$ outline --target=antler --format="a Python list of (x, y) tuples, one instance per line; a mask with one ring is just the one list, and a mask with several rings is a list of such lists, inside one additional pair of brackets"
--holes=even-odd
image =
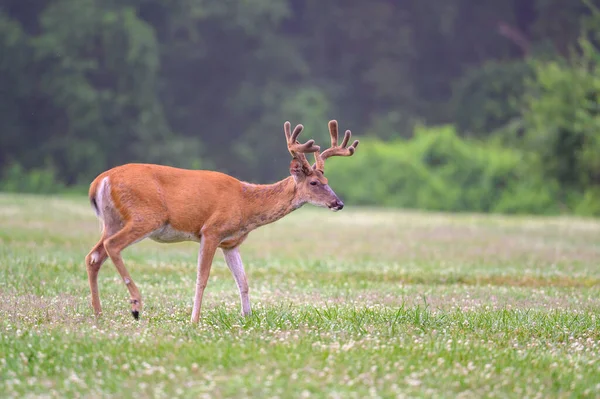
[(303, 129), (303, 125), (298, 124), (295, 128), (292, 134), (291, 129), (291, 125), (289, 121), (286, 121), (284, 125), (284, 131), (286, 136), (288, 149), (293, 158), (301, 162), (306, 169), (307, 170), (311, 170), (311, 166), (306, 157), (305, 153), (319, 153), (320, 147), (314, 144), (315, 142), (312, 138), (305, 143), (303, 145), (296, 140)]
[(326, 150), (321, 154), (318, 150), (315, 154), (315, 163), (314, 168), (323, 172), (324, 168), (324, 163), (326, 159), (332, 156), (352, 156), (357, 148), (359, 141), (355, 140), (352, 145), (346, 148), (347, 145), (351, 137), (351, 130), (346, 130), (342, 143), (338, 147), (338, 124), (336, 120), (331, 120), (328, 125), (331, 138), (331, 147)]

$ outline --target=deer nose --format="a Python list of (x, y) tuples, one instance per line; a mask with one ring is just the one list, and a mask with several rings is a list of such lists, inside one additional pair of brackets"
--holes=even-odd
[(340, 200), (338, 199), (333, 202), (330, 207), (332, 210), (337, 211), (342, 210), (344, 206), (344, 203)]

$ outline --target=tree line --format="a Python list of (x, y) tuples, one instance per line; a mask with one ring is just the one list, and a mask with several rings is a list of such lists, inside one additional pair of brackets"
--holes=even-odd
[[(590, 0), (445, 0), (368, 1), (266, 0), (0, 0), (0, 189), (16, 191), (48, 191), (87, 184), (98, 173), (114, 165), (130, 162), (155, 162), (185, 167), (217, 169), (251, 181), (270, 181), (286, 175), (289, 160), (282, 134), (283, 121), (305, 124), (305, 133), (327, 145), (327, 120), (335, 118), (374, 148), (381, 142), (398, 151), (388, 159), (406, 158), (418, 163), (443, 181), (424, 153), (418, 159), (407, 154), (398, 143), (419, 148), (417, 131), (451, 129), (454, 139), (467, 145), (512, 152), (520, 171), (507, 175), (510, 182), (496, 182), (488, 192), (524, 182), (514, 202), (523, 197), (527, 187), (538, 192), (543, 186), (551, 206), (502, 206), (500, 211), (597, 213), (593, 204), (599, 203), (600, 166), (597, 106), (598, 86), (598, 4)], [(495, 210), (499, 208), (469, 205), (474, 201), (447, 202), (436, 205), (422, 198), (403, 202), (384, 190), (380, 198), (363, 198), (360, 202), (453, 210)], [(359, 154), (351, 161), (339, 161), (340, 180), (349, 179), (352, 162), (376, 171), (383, 161), (361, 159)], [(389, 167), (388, 190), (400, 190), (403, 173)], [(467, 179), (462, 193), (479, 182)], [(454, 165), (456, 153), (445, 161)], [(450, 140), (439, 133), (435, 140)]]

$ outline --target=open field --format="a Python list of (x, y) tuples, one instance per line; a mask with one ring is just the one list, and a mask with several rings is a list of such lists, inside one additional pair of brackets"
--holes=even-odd
[(96, 321), (88, 304), (88, 284), (83, 258), (99, 237), (99, 226), (86, 198), (70, 198), (0, 195), (0, 397), (213, 397), (513, 397), (600, 397), (600, 221), (569, 218), (539, 218), (433, 214), (345, 208), (340, 214), (307, 206), (278, 222), (253, 232), (242, 248), (254, 312), (247, 320), (239, 316), (238, 290), (219, 252), (215, 260), (203, 305), (203, 318), (199, 326), (189, 324), (194, 289), (197, 244), (187, 243), (166, 245), (145, 241), (124, 251), (125, 263), (141, 291), (145, 302), (140, 320), (134, 320), (129, 313), (128, 293), (110, 260), (101, 268), (99, 285), (105, 315)]

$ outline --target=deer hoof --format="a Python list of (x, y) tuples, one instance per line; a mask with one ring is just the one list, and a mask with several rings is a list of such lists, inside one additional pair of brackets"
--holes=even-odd
[(139, 315), (141, 308), (141, 301), (140, 301), (136, 299), (131, 299), (130, 302), (132, 306), (132, 310), (131, 311), (133, 316), (136, 320), (139, 319)]

